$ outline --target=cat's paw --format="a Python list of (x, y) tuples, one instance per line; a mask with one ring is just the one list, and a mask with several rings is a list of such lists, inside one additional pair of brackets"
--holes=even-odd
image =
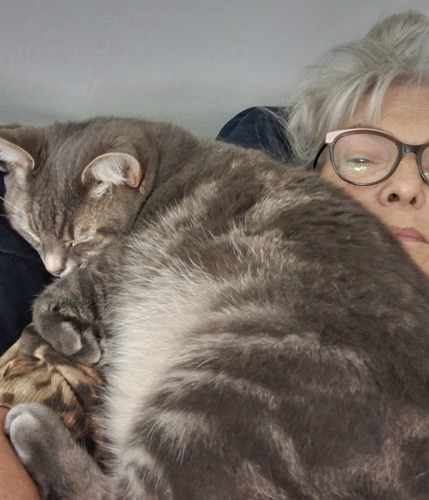
[(4, 428), (19, 458), (38, 485), (43, 499), (49, 497), (55, 490), (58, 479), (64, 471), (59, 470), (60, 464), (59, 456), (73, 445), (71, 436), (59, 418), (45, 406), (35, 403), (18, 405), (10, 410), (6, 416)]
[(91, 318), (85, 318), (81, 310), (67, 297), (57, 296), (52, 286), (36, 300), (33, 309), (33, 322), (36, 329), (40, 336), (45, 340), (58, 352), (72, 358), (81, 363), (89, 365), (97, 363), (101, 357), (101, 350), (98, 337), (94, 332), (95, 325)]
[(54, 498), (65, 500), (78, 500), (110, 498), (107, 494), (105, 489), (106, 479), (87, 452), (77, 444), (60, 418), (51, 410), (45, 406), (37, 403), (26, 403), (15, 406), (7, 413), (4, 428), (19, 458), (37, 484), (43, 499)]

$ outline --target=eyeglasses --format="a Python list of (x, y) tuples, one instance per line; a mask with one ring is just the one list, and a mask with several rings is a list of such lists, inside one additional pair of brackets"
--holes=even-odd
[(325, 142), (319, 151), (313, 164), (313, 169), (316, 169), (320, 156), (327, 145), (332, 166), (337, 175), (346, 182), (361, 186), (368, 186), (382, 182), (391, 176), (400, 163), (404, 154), (410, 152), (415, 154), (418, 168), (421, 178), (429, 185), (429, 143), (418, 145), (411, 145), (403, 143), (388, 133), (375, 129), (355, 128), (330, 132), (326, 134)]

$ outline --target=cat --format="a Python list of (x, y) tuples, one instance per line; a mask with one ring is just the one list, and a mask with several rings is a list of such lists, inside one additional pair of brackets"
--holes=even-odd
[(101, 412), (111, 457), (103, 469), (74, 440), (55, 414), (40, 404), (20, 404), (7, 413), (6, 430), (19, 457), (37, 482), (44, 498), (78, 499), (279, 500), (421, 499), (429, 497), (429, 283), (382, 224), (343, 192), (303, 169), (294, 170), (269, 159), (264, 153), (193, 136), (175, 125), (103, 116), (80, 123), (58, 123), (44, 127), (0, 128), (0, 161), (6, 176), (6, 207), (12, 226), (38, 250), (48, 270), (60, 278), (46, 288), (34, 304), (33, 323), (39, 334), (61, 352), (81, 362), (101, 367), (107, 379)]

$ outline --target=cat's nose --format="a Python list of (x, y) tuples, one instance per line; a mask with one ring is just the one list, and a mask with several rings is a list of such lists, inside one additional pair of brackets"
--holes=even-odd
[(49, 273), (56, 277), (60, 277), (66, 269), (66, 262), (65, 258), (60, 255), (53, 253), (48, 253), (44, 255), (43, 260), (46, 268)]

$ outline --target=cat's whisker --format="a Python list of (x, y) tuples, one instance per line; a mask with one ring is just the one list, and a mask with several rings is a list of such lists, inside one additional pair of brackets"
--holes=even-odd
[(23, 214), (26, 214), (24, 210), (21, 209), (8, 200), (1, 196), (0, 195), (0, 200), (1, 200), (5, 203), (9, 204), (12, 207), (19, 212)]

